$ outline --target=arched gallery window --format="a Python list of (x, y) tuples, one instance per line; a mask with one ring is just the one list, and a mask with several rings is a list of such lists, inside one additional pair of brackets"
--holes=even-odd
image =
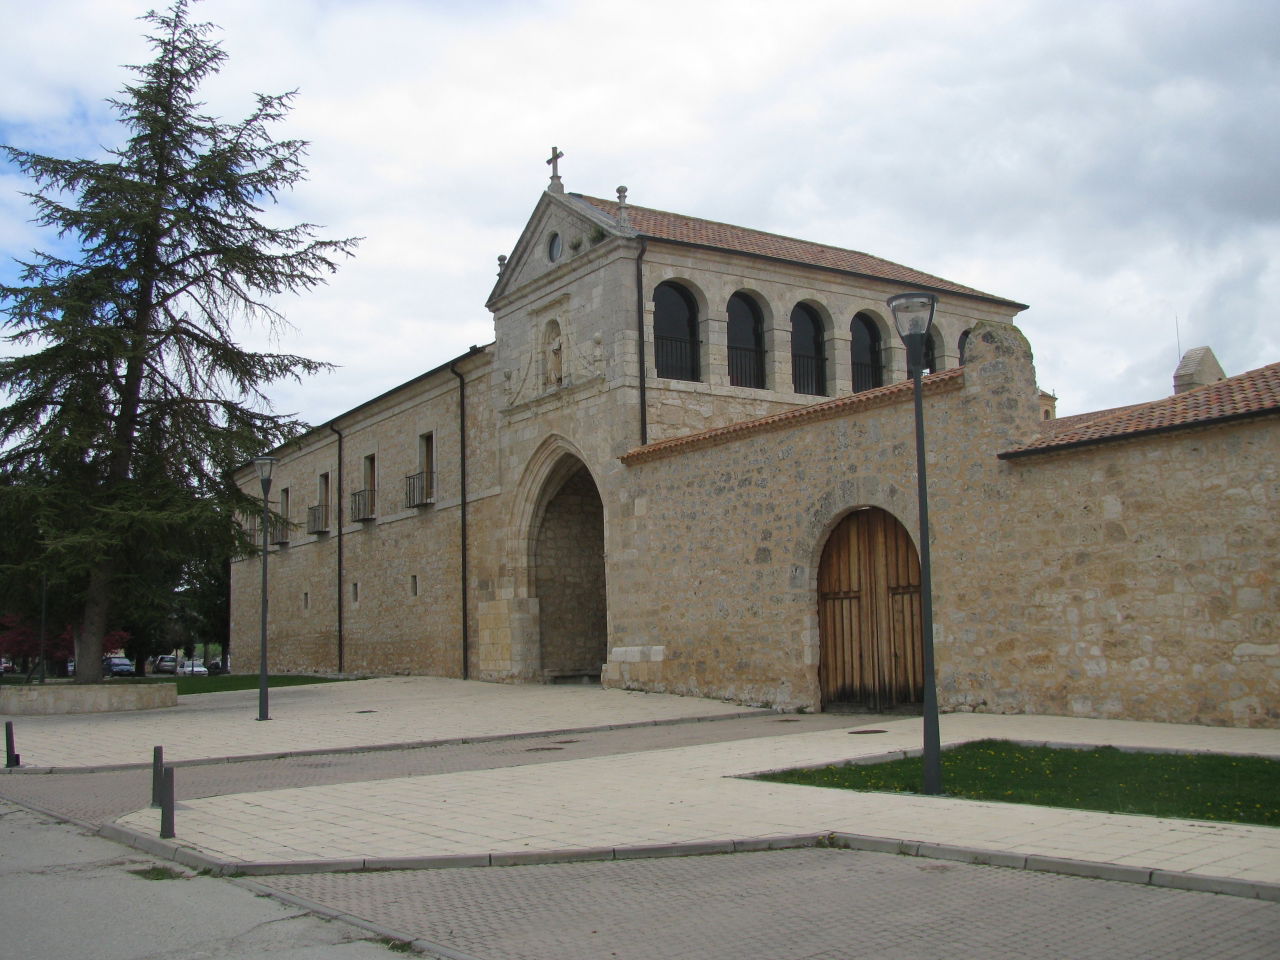
[(935, 328), (925, 340), (924, 363), (924, 373), (931, 373), (937, 372), (939, 365), (937, 359), (938, 354), (937, 345), (938, 347), (937, 339), (938, 335)]
[(961, 333), (958, 343), (958, 355), (960, 364), (964, 364), (967, 344), (971, 334), (971, 329), (966, 329)]
[(853, 319), (850, 326), (853, 391), (858, 392), (883, 386), (883, 363), (879, 328), (873, 317), (865, 313), (858, 313)]
[(791, 345), (793, 380), (793, 388), (796, 393), (811, 395), (826, 395), (825, 370), (824, 332), (822, 321), (816, 311), (805, 303), (795, 305), (791, 314)]
[(760, 310), (754, 300), (742, 293), (735, 293), (728, 301), (728, 360), (730, 384), (734, 386), (761, 388), (765, 387), (763, 336), (763, 322)]
[(698, 312), (696, 302), (687, 289), (673, 282), (663, 282), (654, 291), (654, 332), (656, 369), (658, 377), (690, 381), (700, 381), (699, 370)]

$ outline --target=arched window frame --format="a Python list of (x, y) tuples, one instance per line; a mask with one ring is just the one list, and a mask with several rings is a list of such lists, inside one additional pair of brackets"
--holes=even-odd
[(730, 297), (726, 308), (727, 320), (728, 371), (730, 385), (735, 386), (760, 389), (765, 388), (765, 356), (763, 326), (763, 313), (756, 299), (743, 291), (737, 291)]
[(853, 392), (860, 392), (882, 386), (884, 381), (883, 339), (880, 326), (873, 314), (866, 311), (859, 311), (850, 322), (851, 341), (850, 345)]
[(958, 340), (957, 352), (959, 364), (963, 365), (965, 361), (965, 356), (968, 342), (972, 332), (971, 328), (963, 331)]
[(939, 347), (940, 333), (934, 326), (925, 340), (923, 361), (925, 374), (930, 374), (938, 372), (940, 368), (939, 361), (940, 352)]
[(653, 323), (655, 370), (657, 377), (696, 382), (701, 380), (698, 303), (692, 292), (682, 284), (674, 281), (665, 281), (655, 287), (653, 297), (654, 308)]
[[(792, 383), (794, 392), (807, 395), (827, 396), (826, 359), (826, 326), (817, 309), (811, 304), (800, 302), (793, 307), (790, 318), (791, 326)], [(808, 333), (807, 337), (799, 334)]]

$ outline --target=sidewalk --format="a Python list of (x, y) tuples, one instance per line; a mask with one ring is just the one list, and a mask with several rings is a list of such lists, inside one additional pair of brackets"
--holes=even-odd
[(153, 745), (162, 745), (167, 764), (372, 749), (383, 746), (449, 742), (599, 728), (721, 718), (772, 712), (719, 701), (573, 685), (499, 684), (426, 677), (391, 677), (366, 680), (284, 687), (269, 691), (270, 721), (258, 722), (257, 690), (180, 697), (174, 709), (79, 715), (0, 717), (14, 721), (16, 743), (24, 771), (108, 769), (128, 765), (150, 765)]
[[(1108, 814), (942, 798), (826, 790), (740, 779), (751, 773), (917, 750), (921, 719), (876, 719), (875, 732), (851, 737), (851, 727), (867, 728), (865, 715), (837, 728), (757, 738), (517, 766), (235, 794), (179, 802), (175, 841), (159, 841), (159, 812), (145, 808), (102, 829), (103, 834), (195, 866), (245, 874), (506, 864), (669, 855), (827, 844), (1190, 888), (1280, 900), (1280, 828)], [(187, 697), (176, 710), (104, 716), (16, 718), (24, 767), (78, 768), (150, 763), (150, 744), (163, 743), (168, 761), (200, 762), (227, 756), (278, 756), (289, 752), (352, 751), (393, 744), (448, 742), (770, 713), (695, 698), (573, 687), (500, 685), (425, 678), (386, 679), (273, 690), (271, 722), (256, 722), (256, 692)], [(943, 744), (993, 737), (1021, 741), (1252, 754), (1280, 757), (1280, 731), (1046, 717), (957, 714), (942, 717)]]
[[(885, 733), (857, 736), (835, 730), (503, 769), (225, 796), (181, 803), (176, 813), (178, 844), (201, 854), (197, 862), (236, 872), (261, 873), (486, 865), (716, 852), (833, 842), (840, 845), (1280, 899), (1280, 829), (928, 797), (827, 790), (739, 779), (746, 774), (799, 765), (813, 765), (915, 749), (920, 741), (920, 720), (911, 717), (877, 725)], [(991, 737), (1057, 743), (1204, 749), (1280, 756), (1280, 733), (1045, 717), (944, 716), (944, 744)], [(146, 810), (122, 818), (118, 825), (139, 837), (158, 837), (159, 812)]]

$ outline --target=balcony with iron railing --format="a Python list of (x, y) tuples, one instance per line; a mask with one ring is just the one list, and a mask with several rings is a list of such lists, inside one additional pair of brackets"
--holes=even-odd
[(287, 521), (280, 518), (272, 517), (268, 527), (268, 539), (271, 544), (279, 546), (283, 546), (289, 544), (289, 525)]
[(684, 338), (675, 337), (655, 336), (655, 360), (657, 376), (670, 379), (696, 381), (700, 380), (698, 366), (698, 342)]
[(826, 391), (824, 372), (824, 357), (793, 353), (792, 359), (793, 388), (795, 393), (818, 396), (825, 395)]
[(855, 362), (852, 362), (853, 392), (859, 392), (876, 388), (884, 385), (884, 371), (882, 366), (878, 363)]
[(306, 530), (309, 535), (329, 533), (329, 508), (327, 504), (321, 504), (307, 508), (307, 523)]
[(364, 521), (373, 520), (376, 516), (376, 489), (364, 489), (351, 493), (351, 519), (355, 521)]
[(434, 472), (425, 471), (405, 477), (405, 509), (417, 507), (432, 505), (434, 501)]
[(728, 363), (730, 383), (733, 386), (760, 388), (765, 387), (764, 366), (764, 351), (753, 347), (728, 346)]

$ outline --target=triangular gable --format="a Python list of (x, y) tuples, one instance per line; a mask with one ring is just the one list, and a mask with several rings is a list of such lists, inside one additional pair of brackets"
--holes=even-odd
[[(541, 196), (504, 265), (500, 275), (487, 301), (490, 307), (504, 295), (543, 275), (563, 266), (583, 251), (611, 237), (634, 235), (621, 227), (613, 217), (582, 200), (579, 196), (558, 194), (546, 191)], [(548, 258), (548, 244), (553, 233), (560, 234), (562, 247), (560, 255), (554, 263)]]

